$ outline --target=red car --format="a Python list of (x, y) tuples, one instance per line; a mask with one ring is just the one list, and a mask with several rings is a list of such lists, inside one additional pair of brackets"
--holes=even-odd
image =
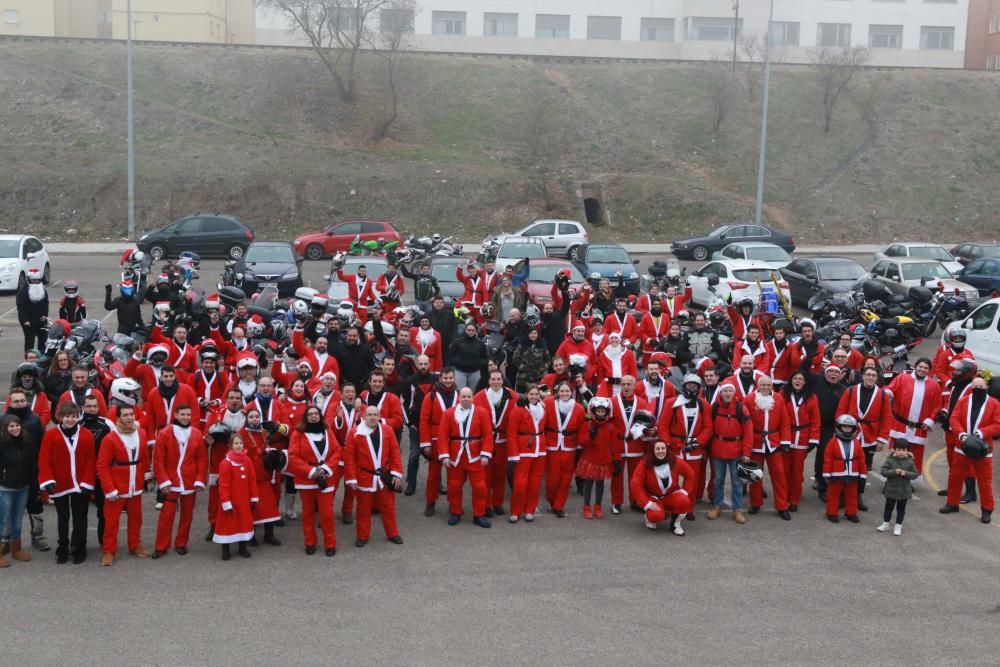
[(309, 260), (319, 260), (333, 255), (338, 252), (347, 252), (351, 243), (356, 237), (360, 236), (362, 241), (377, 240), (382, 237), (386, 242), (397, 241), (402, 244), (403, 238), (391, 222), (385, 221), (346, 221), (337, 224), (322, 232), (313, 232), (304, 234), (294, 239), (293, 246), (297, 254), (303, 256)]
[(552, 301), (551, 291), (556, 275), (564, 268), (570, 272), (570, 289), (579, 293), (586, 284), (586, 280), (578, 268), (569, 261), (562, 259), (547, 258), (545, 259), (531, 259), (527, 287), (529, 301), (541, 308), (544, 304)]

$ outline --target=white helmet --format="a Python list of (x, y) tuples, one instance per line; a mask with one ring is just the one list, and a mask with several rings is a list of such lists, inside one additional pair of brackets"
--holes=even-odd
[(432, 235), (432, 241), (436, 244), (440, 242), (442, 238), (440, 234), (436, 233)]
[(140, 264), (145, 260), (145, 254), (141, 251), (137, 250), (131, 254), (131, 260), (133, 263)]
[[(391, 323), (383, 321), (381, 325), (382, 330), (385, 337), (391, 340), (396, 336), (396, 329)], [(364, 329), (366, 336), (370, 339), (374, 337), (374, 329), (372, 320), (368, 320), (365, 324)]]
[(301, 317), (303, 318), (309, 315), (309, 307), (306, 302), (300, 299), (296, 299), (292, 304), (292, 308), (293, 316), (297, 318)]
[(136, 406), (140, 395), (141, 387), (137, 381), (131, 378), (124, 377), (113, 380), (110, 389), (110, 395), (112, 400), (117, 401), (126, 406)]

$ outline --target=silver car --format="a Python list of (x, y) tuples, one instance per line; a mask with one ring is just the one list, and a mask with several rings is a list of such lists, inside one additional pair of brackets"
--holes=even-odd
[(484, 247), (491, 239), (500, 242), (508, 238), (519, 237), (532, 237), (541, 239), (545, 246), (549, 256), (554, 256), (571, 258), (576, 248), (589, 242), (589, 234), (580, 222), (568, 220), (544, 219), (537, 220), (521, 229), (509, 234), (501, 234), (484, 239)]
[(980, 301), (978, 291), (975, 287), (955, 279), (940, 261), (935, 260), (911, 258), (888, 258), (877, 261), (871, 272), (871, 277), (887, 286), (893, 293), (905, 295), (911, 286), (920, 286), (922, 278), (926, 277), (940, 280), (944, 287), (944, 293), (955, 293), (956, 289), (967, 301), (970, 307), (975, 307)]

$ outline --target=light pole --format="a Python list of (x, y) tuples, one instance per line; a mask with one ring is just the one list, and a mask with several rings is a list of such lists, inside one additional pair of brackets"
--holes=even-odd
[(765, 173), (769, 94), (769, 86), (771, 67), (770, 45), (771, 47), (774, 0), (770, 0), (770, 7), (765, 44), (765, 65), (764, 88), (762, 108), (761, 135), (760, 140), (758, 174), (755, 220), (756, 225), (762, 224)]
[(733, 7), (735, 14), (734, 20), (733, 41), (733, 60), (732, 64), (734, 77), (736, 75), (737, 63), (737, 45), (739, 30), (739, 18), (740, 0), (733, 0)]
[(135, 209), (134, 174), (134, 139), (133, 116), (133, 83), (132, 60), (132, 29), (133, 31), (131, 0), (127, 0), (127, 7), (127, 130), (127, 180), (128, 200), (127, 204), (128, 214), (128, 237), (131, 242), (135, 236)]

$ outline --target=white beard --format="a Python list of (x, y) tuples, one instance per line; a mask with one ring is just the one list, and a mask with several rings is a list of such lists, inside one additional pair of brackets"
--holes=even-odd
[(755, 393), (755, 403), (757, 408), (764, 411), (770, 411), (774, 405), (774, 395), (764, 395), (760, 393)]
[(28, 288), (29, 301), (36, 303), (41, 301), (45, 298), (46, 294), (44, 285), (40, 283), (29, 283)]

